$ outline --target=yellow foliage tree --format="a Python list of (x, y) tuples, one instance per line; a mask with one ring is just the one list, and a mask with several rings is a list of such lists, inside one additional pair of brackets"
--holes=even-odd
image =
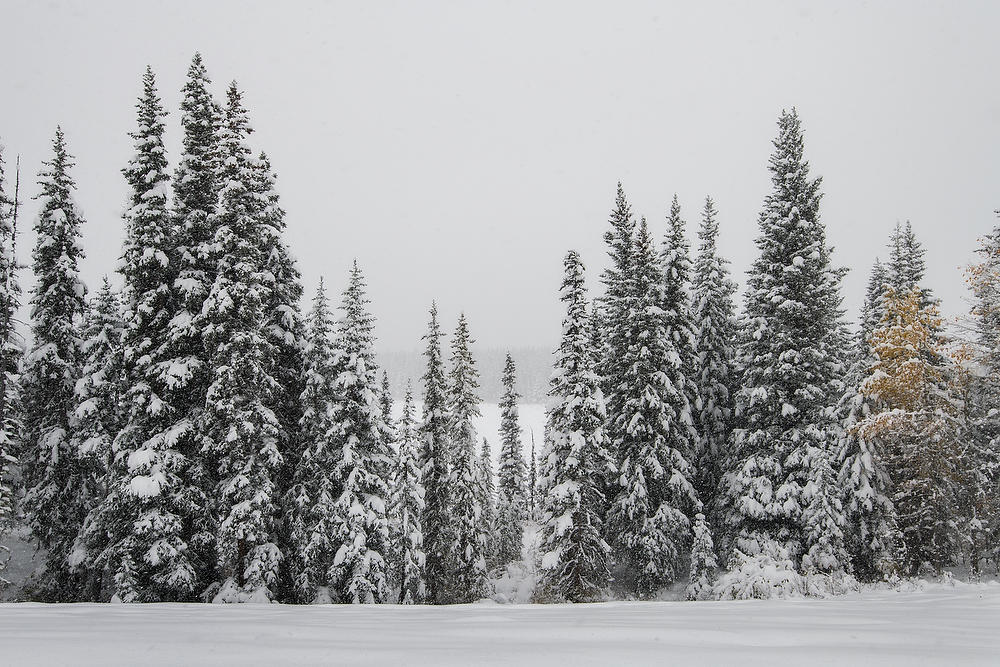
[(958, 547), (960, 474), (959, 407), (937, 361), (943, 358), (940, 337), (935, 333), (940, 329), (941, 319), (935, 304), (921, 306), (922, 293), (917, 287), (901, 292), (889, 287), (885, 296), (885, 316), (870, 337), (874, 361), (860, 390), (880, 408), (857, 424), (858, 434), (867, 439), (878, 440), (888, 458), (894, 492), (893, 497), (905, 548), (904, 565), (909, 574), (916, 575), (924, 564), (938, 572), (953, 559)]
[(885, 295), (885, 314), (878, 328), (873, 331), (870, 340), (876, 360), (861, 389), (864, 394), (896, 410), (911, 412), (927, 407), (931, 387), (940, 379), (940, 372), (928, 362), (932, 355), (938, 353), (935, 331), (940, 328), (941, 320), (936, 305), (921, 307), (921, 291), (915, 287), (907, 292), (900, 293), (890, 286)]

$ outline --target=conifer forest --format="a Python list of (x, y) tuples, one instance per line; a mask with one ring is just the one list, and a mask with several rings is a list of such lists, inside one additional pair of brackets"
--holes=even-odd
[[(81, 268), (89, 226), (77, 199), (78, 157), (72, 107), (38, 152), (42, 170), (26, 174), (19, 155), (0, 151), (0, 593), (0, 623), (22, 639), (49, 623), (46, 610), (83, 610), (111, 625), (145, 622), (131, 611), (146, 609), (166, 628), (242, 622), (219, 604), (248, 603), (290, 634), (284, 653), (228, 653), (218, 664), (546, 664), (580, 650), (581, 664), (621, 641), (620, 664), (733, 664), (736, 653), (711, 653), (719, 614), (757, 614), (726, 601), (781, 600), (760, 613), (833, 614), (852, 622), (866, 613), (911, 627), (915, 661), (987, 664), (999, 658), (1000, 582), (1000, 210), (960, 268), (968, 293), (963, 303), (942, 303), (926, 273), (937, 249), (905, 218), (863, 240), (879, 258), (872, 266), (844, 266), (828, 235), (823, 160), (810, 150), (811, 118), (805, 109), (778, 105), (766, 149), (755, 157), (769, 183), (758, 200), (748, 272), (737, 273), (723, 250), (732, 213), (709, 196), (691, 202), (674, 195), (668, 210), (637, 210), (629, 196), (629, 173), (608, 184), (601, 239), (566, 220), (558, 282), (535, 282), (559, 307), (544, 404), (544, 429), (525, 427), (520, 364), (507, 352), (497, 386), (485, 387), (477, 357), (477, 319), (443, 298), (425, 302), (419, 374), (395, 378), (377, 354), (379, 333), (364, 254), (344, 273), (306, 281), (288, 230), (337, 223), (285, 215), (279, 182), (251, 102), (267, 92), (215, 81), (224, 69), (195, 52), (173, 109), (152, 67), (135, 66), (136, 100), (127, 133), (133, 156), (105, 178), (125, 183), (116, 264), (89, 285)], [(964, 653), (920, 653), (921, 615), (907, 621), (909, 599), (957, 605), (949, 590), (975, 599)], [(507, 630), (468, 629), (470, 639), (498, 653), (441, 657), (463, 619), (485, 614)], [(570, 619), (548, 655), (530, 653), (558, 618)], [(632, 652), (657, 627), (665, 629), (662, 652)], [(497, 397), (498, 425), (482, 429), (485, 391)], [(873, 621), (857, 621), (861, 645), (879, 646)], [(342, 628), (322, 655), (295, 651), (315, 650), (326, 626)], [(847, 292), (847, 270), (867, 276), (863, 295)], [(382, 624), (400, 653), (375, 653)], [(31, 652), (5, 654), (0, 640), (0, 663), (31, 664)], [(882, 655), (888, 665), (907, 662), (905, 651)], [(579, 251), (602, 241), (601, 255)]]

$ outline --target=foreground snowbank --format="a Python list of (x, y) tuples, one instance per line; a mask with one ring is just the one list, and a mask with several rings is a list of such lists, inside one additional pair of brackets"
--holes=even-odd
[(0, 604), (3, 644), (0, 663), (16, 665), (261, 665), (289, 664), (306, 665), (570, 665), (732, 664), (751, 665), (809, 664), (908, 665), (996, 664), (1000, 657), (1000, 584), (932, 586), (912, 592), (870, 592), (826, 599), (780, 601), (607, 603), (592, 605), (497, 605), (492, 603), (449, 607), (227, 605), (68, 605)]

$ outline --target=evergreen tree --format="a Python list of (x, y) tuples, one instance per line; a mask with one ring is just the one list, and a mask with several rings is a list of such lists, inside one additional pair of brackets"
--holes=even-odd
[(425, 491), (425, 505), (422, 519), (425, 541), (426, 569), (428, 600), (440, 604), (448, 601), (450, 573), (453, 559), (454, 539), (451, 510), (453, 489), (449, 485), (452, 464), (448, 396), (441, 345), (442, 335), (438, 321), (436, 304), (432, 303), (428, 331), (423, 338), (428, 342), (424, 354), (427, 365), (423, 378), (424, 386), (423, 419), (419, 430), (423, 441), (421, 468)]
[(847, 523), (846, 538), (854, 573), (862, 582), (889, 578), (895, 575), (900, 546), (887, 455), (878, 440), (863, 438), (858, 425), (879, 409), (859, 388), (875, 360), (869, 341), (884, 315), (884, 294), (886, 274), (883, 266), (877, 260), (872, 270), (861, 315), (861, 330), (854, 361), (846, 378), (846, 390), (838, 407), (842, 427), (839, 446), (840, 469), (838, 483), (842, 492)]
[[(172, 446), (163, 456), (185, 467), (175, 472), (181, 496), (176, 502), (183, 509), (177, 514), (187, 538), (183, 554), (190, 565), (179, 563), (175, 569), (182, 590), (189, 585), (181, 567), (190, 566), (193, 571), (193, 587), (200, 592), (219, 579), (217, 545), (218, 525), (210, 498), (214, 497), (217, 485), (216, 461), (209, 451), (205, 411), (208, 389), (213, 381), (208, 340), (210, 322), (204, 308), (206, 300), (215, 283), (219, 254), (215, 242), (219, 219), (216, 214), (223, 184), (221, 136), (224, 112), (209, 92), (210, 80), (200, 54), (196, 53), (188, 70), (181, 103), (182, 152), (173, 179), (172, 252), (168, 255), (174, 280), (171, 285), (172, 310), (166, 340), (159, 353), (163, 378), (170, 395), (163, 401), (172, 408), (163, 415), (173, 419), (165, 431)], [(168, 525), (174, 526), (172, 513), (167, 513)]]
[[(251, 165), (255, 178), (255, 191), (263, 208), (261, 214), (265, 288), (266, 294), (263, 298), (266, 320), (265, 332), (272, 350), (270, 367), (279, 387), (274, 400), (274, 410), (279, 419), (282, 432), (281, 448), (284, 455), (293, 457), (298, 449), (295, 437), (302, 410), (299, 404), (299, 397), (304, 388), (303, 352), (304, 348), (304, 329), (299, 306), (303, 293), (300, 273), (283, 237), (286, 228), (285, 213), (281, 208), (275, 186), (276, 178), (266, 155), (262, 153)], [(284, 474), (288, 475), (295, 465), (290, 465)]]
[(102, 573), (97, 563), (99, 552), (92, 551), (89, 543), (97, 542), (103, 551), (105, 537), (90, 525), (108, 496), (111, 480), (113, 441), (124, 425), (121, 404), (125, 389), (122, 371), (122, 338), (124, 326), (119, 299), (106, 276), (101, 289), (92, 299), (84, 328), (83, 361), (81, 375), (75, 386), (76, 402), (70, 420), (72, 449), (80, 459), (81, 466), (90, 469), (87, 475), (90, 497), (86, 499), (88, 516), (69, 559), (70, 566), (84, 571), (89, 580), (84, 597), (94, 600), (101, 598)]
[(531, 521), (537, 521), (539, 505), (537, 496), (538, 492), (538, 482), (537, 457), (536, 448), (533, 430), (530, 433), (531, 444), (530, 449), (529, 478), (528, 480), (529, 494), (529, 517)]
[[(836, 395), (838, 374), (843, 372), (838, 348), (844, 343), (840, 322), (839, 271), (833, 269), (819, 212), (821, 178), (811, 179), (803, 153), (803, 143), (799, 118), (794, 110), (782, 114), (769, 166), (774, 190), (766, 197), (756, 244), (760, 252), (749, 273), (741, 356), (747, 361), (737, 399), (737, 409), (743, 428), (737, 430), (722, 486), (728, 516), (730, 576), (723, 577), (716, 592), (723, 597), (765, 597), (793, 594), (800, 584), (793, 567), (804, 553), (815, 545), (816, 531), (805, 525), (805, 506), (828, 496), (816, 493), (825, 474), (822, 462), (832, 456), (832, 405)], [(821, 511), (817, 506), (807, 520), (817, 522)], [(843, 517), (829, 517), (839, 525)], [(804, 490), (811, 481), (813, 485), (807, 495)]]
[(858, 424), (860, 437), (879, 440), (892, 457), (891, 467), (897, 481), (893, 498), (905, 548), (904, 569), (913, 577), (926, 565), (939, 573), (957, 554), (959, 543), (959, 507), (962, 479), (960, 443), (964, 435), (955, 398), (944, 383), (939, 370), (930, 360), (941, 353), (935, 332), (941, 327), (935, 304), (921, 306), (923, 294), (918, 286), (901, 293), (891, 286), (885, 294), (885, 316), (871, 338), (875, 361), (861, 387), (863, 393), (876, 401), (881, 408)]
[(483, 438), (481, 451), (477, 462), (478, 470), (478, 493), (481, 510), (481, 525), (483, 530), (485, 543), (484, 552), (487, 563), (488, 569), (492, 570), (498, 567), (497, 552), (496, 527), (497, 522), (496, 511), (496, 487), (493, 469), (491, 447), (487, 438)]
[(664, 279), (655, 258), (647, 226), (643, 220), (639, 226), (632, 257), (627, 340), (631, 341), (624, 358), (618, 360), (625, 371), (615, 388), (621, 411), (609, 414), (609, 428), (618, 457), (618, 489), (608, 513), (608, 527), (619, 565), (616, 579), (629, 594), (647, 598), (674, 581), (683, 557), (690, 528), (686, 511), (692, 514), (702, 506), (691, 482), (694, 471), (684, 453), (690, 451), (690, 416), (680, 355), (663, 317)]
[(278, 445), (282, 428), (271, 406), (280, 388), (269, 362), (274, 351), (262, 325), (266, 282), (261, 199), (254, 190), (253, 162), (245, 140), (251, 131), (241, 94), (234, 82), (228, 90), (225, 122), (221, 132), (222, 171), (219, 209), (216, 214), (214, 247), (218, 259), (214, 283), (204, 305), (205, 341), (211, 383), (207, 391), (204, 416), (206, 448), (218, 462), (215, 510), (219, 525), (217, 539), (219, 575), (222, 586), (216, 601), (270, 600), (274, 597), (282, 554), (276, 542), (278, 489), (276, 475), (284, 459)]
[(970, 386), (966, 403), (969, 415), (970, 435), (966, 456), (969, 481), (964, 502), (970, 525), (969, 536), (970, 563), (975, 573), (979, 571), (982, 559), (992, 559), (995, 568), (1000, 569), (1000, 224), (982, 238), (978, 249), (979, 261), (968, 269), (967, 278), (973, 296), (972, 321), (974, 341), (964, 354), (986, 372), (967, 375)]
[(473, 343), (464, 314), (461, 314), (452, 341), (448, 391), (451, 425), (452, 467), (448, 483), (453, 491), (452, 507), (455, 547), (451, 586), (452, 600), (456, 602), (471, 602), (487, 595), (487, 565), (486, 561), (487, 531), (483, 523), (483, 509), (481, 502), (479, 463), (476, 453), (476, 434), (473, 419), (480, 416), (479, 406), (481, 400), (478, 394), (478, 375), (470, 347)]
[(390, 601), (387, 558), (389, 546), (387, 511), (390, 478), (392, 470), (389, 434), (377, 397), (378, 385), (374, 346), (374, 318), (368, 311), (363, 274), (355, 262), (351, 271), (348, 285), (344, 292), (341, 308), (343, 315), (337, 326), (337, 339), (334, 347), (335, 395), (333, 442), (341, 452), (335, 473), (343, 490), (334, 505), (335, 542), (340, 545), (328, 574), (340, 601), (354, 603), (382, 603)]
[[(17, 279), (16, 240), (16, 214), (18, 203), (7, 197), (5, 190), (3, 155), (0, 149), (0, 537), (5, 533), (14, 515), (14, 486), (11, 467), (16, 463), (15, 452), (20, 430), (17, 395), (17, 373), (22, 351), (14, 329), (14, 316), (20, 304), (20, 287)], [(0, 575), (5, 568), (9, 553), (8, 548), (0, 544)], [(9, 583), (0, 576), (0, 588)]]
[[(298, 424), (302, 417), (300, 397), (304, 389), (304, 329), (299, 305), (303, 294), (300, 273), (283, 238), (286, 226), (284, 216), (275, 187), (276, 178), (266, 154), (262, 153), (250, 164), (254, 178), (252, 188), (262, 206), (259, 225), (264, 263), (261, 279), (263, 292), (261, 299), (265, 316), (264, 335), (270, 351), (265, 363), (269, 375), (274, 378), (276, 385), (267, 405), (275, 413), (279, 427), (278, 448), (284, 462), (274, 475), (279, 496), (287, 500), (303, 445), (298, 438)], [(282, 598), (295, 597), (293, 563), (285, 560), (278, 588)], [(279, 522), (276, 537), (279, 547), (288, 554), (294, 547), (287, 522)]]
[(915, 286), (921, 286), (921, 307), (932, 305), (937, 303), (930, 290), (922, 287), (926, 270), (926, 262), (924, 258), (926, 250), (915, 236), (911, 223), (907, 221), (904, 225), (896, 224), (889, 242), (890, 257), (889, 264), (886, 271), (888, 283), (899, 293), (903, 293)]
[(859, 343), (860, 350), (864, 353), (869, 353), (868, 341), (876, 328), (880, 325), (884, 312), (884, 297), (885, 289), (888, 283), (888, 274), (885, 267), (877, 257), (871, 271), (862, 308), (860, 320)]
[(802, 513), (802, 520), (806, 542), (809, 546), (801, 561), (803, 573), (811, 576), (807, 580), (812, 593), (821, 594), (825, 591), (834, 592), (844, 592), (843, 586), (851, 580), (846, 576), (851, 572), (851, 560), (847, 548), (845, 533), (847, 523), (834, 470), (831, 461), (831, 452), (825, 447), (810, 447), (805, 464), (810, 475), (802, 491), (802, 497), (805, 503)]
[(703, 513), (696, 513), (693, 525), (693, 539), (689, 583), (685, 593), (688, 600), (706, 600), (711, 598), (715, 572), (718, 566), (715, 555), (714, 546), (709, 526)]
[(594, 369), (597, 357), (587, 310), (584, 268), (577, 253), (571, 250), (564, 261), (565, 272), (561, 290), (561, 299), (566, 305), (561, 343), (558, 349), (549, 394), (553, 402), (548, 415), (549, 433), (542, 465), (545, 493), (541, 499), (542, 529), (541, 537), (542, 575), (536, 596), (542, 600), (566, 600), (576, 602), (600, 600), (605, 596), (610, 582), (610, 548), (604, 539), (602, 515), (605, 504), (599, 472), (609, 457), (604, 434), (605, 408), (598, 377)]
[(40, 212), (34, 226), (36, 242), (32, 255), (36, 283), (30, 300), (33, 344), (24, 360), (21, 389), (23, 399), (25, 446), (22, 459), (22, 471), (26, 494), (24, 501), (25, 514), (33, 535), (46, 551), (44, 571), (38, 584), (37, 596), (43, 600), (70, 601), (81, 599), (85, 577), (71, 570), (69, 558), (93, 497), (92, 469), (73, 451), (69, 419), (75, 402), (74, 389), (82, 360), (82, 344), (79, 327), (86, 310), (85, 288), (79, 277), (78, 265), (84, 254), (79, 240), (82, 215), (71, 196), (76, 186), (68, 172), (74, 164), (67, 150), (63, 131), (57, 128), (53, 145), (54, 154), (40, 174)]
[(407, 385), (402, 414), (398, 426), (398, 449), (390, 508), (394, 558), (394, 578), (399, 591), (398, 602), (402, 604), (418, 604), (424, 601), (426, 593), (425, 570), (426, 559), (423, 547), (423, 534), (421, 517), (425, 504), (425, 496), (419, 464), (419, 439), (410, 384)]
[(290, 509), (290, 532), (294, 553), (293, 571), (295, 596), (299, 601), (308, 603), (316, 600), (321, 588), (328, 590), (328, 573), (339, 545), (333, 541), (334, 531), (335, 503), (340, 496), (341, 486), (334, 474), (341, 455), (332, 439), (334, 426), (333, 411), (335, 399), (332, 338), (333, 326), (324, 284), (321, 278), (310, 312), (304, 354), (305, 386), (300, 397), (302, 413), (299, 424), (299, 437), (302, 449), (286, 504)]
[(383, 370), (379, 391), (379, 406), (385, 422), (393, 436), (389, 442), (395, 442), (394, 434), (395, 430), (393, 427), (394, 421), (392, 416), (394, 409), (389, 378), (387, 372)]
[[(626, 199), (622, 186), (619, 181), (614, 207), (609, 218), (610, 229), (606, 231), (604, 238), (607, 245), (611, 265), (602, 273), (601, 280), (605, 287), (600, 309), (600, 338), (602, 346), (597, 370), (601, 378), (603, 391), (607, 402), (607, 411), (612, 420), (608, 425), (609, 444), (615, 456), (621, 458), (615, 450), (623, 437), (614, 421), (614, 416), (624, 413), (626, 397), (622, 387), (628, 368), (626, 359), (631, 345), (629, 323), (633, 314), (633, 284), (635, 241), (635, 225), (630, 206)], [(615, 481), (610, 478), (605, 483), (605, 491), (610, 499), (617, 492)]]
[(687, 431), (687, 442), (681, 451), (689, 461), (694, 462), (697, 447), (698, 434), (694, 427), (692, 412), (700, 402), (696, 372), (698, 366), (695, 348), (695, 334), (689, 290), (691, 282), (692, 268), (688, 243), (685, 237), (685, 222), (681, 217), (681, 210), (677, 196), (674, 195), (667, 221), (667, 230), (664, 237), (660, 260), (664, 283), (662, 308), (664, 313), (666, 331), (680, 358), (679, 372), (675, 378), (688, 405), (682, 408), (680, 428)]
[(502, 568), (508, 564), (521, 559), (525, 523), (528, 517), (528, 504), (526, 496), (526, 480), (527, 472), (523, 456), (518, 410), (519, 394), (515, 390), (516, 368), (513, 360), (508, 352), (502, 378), (503, 394), (500, 401), (501, 422), (500, 429), (501, 445), (498, 472), (496, 543), (497, 565)]
[(735, 353), (733, 347), (736, 331), (733, 302), (736, 285), (729, 277), (728, 262), (719, 256), (716, 244), (718, 233), (714, 203), (710, 197), (706, 200), (699, 233), (700, 245), (694, 268), (693, 289), (694, 298), (693, 325), (695, 332), (694, 352), (696, 359), (695, 377), (699, 399), (695, 413), (695, 421), (699, 435), (696, 448), (696, 488), (702, 501), (715, 512), (715, 498), (733, 422), (733, 396), (736, 382)]
[(167, 162), (163, 139), (165, 113), (158, 96), (153, 73), (148, 67), (143, 77), (143, 90), (137, 105), (137, 128), (131, 133), (136, 153), (123, 172), (131, 191), (125, 214), (125, 238), (120, 269), (124, 281), (121, 361), (124, 390), (120, 397), (123, 422), (113, 442), (106, 497), (90, 516), (83, 539), (96, 564), (113, 577), (116, 597), (124, 601), (189, 601), (206, 582), (198, 579), (196, 563), (192, 562), (192, 515), (204, 510), (205, 498), (189, 476), (193, 449), (181, 450), (179, 443), (193, 428), (176, 411), (176, 401), (183, 397), (184, 373), (175, 366), (171, 345), (172, 323), (178, 307), (173, 285), (177, 275), (176, 235), (167, 206)]

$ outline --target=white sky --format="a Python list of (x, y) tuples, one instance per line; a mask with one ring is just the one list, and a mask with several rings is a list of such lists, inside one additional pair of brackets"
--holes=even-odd
[[(646, 215), (659, 235), (672, 193), (678, 193), (693, 235), (704, 196), (711, 193), (720, 212), (721, 246), (739, 277), (753, 259), (757, 215), (769, 185), (766, 164), (780, 109), (796, 105), (805, 124), (807, 157), (824, 182), (823, 216), (839, 262), (853, 269), (845, 282), (846, 304), (854, 317), (872, 260), (881, 254), (892, 224), (909, 219), (929, 250), (927, 283), (943, 299), (947, 315), (967, 309), (961, 268), (971, 260), (977, 237), (992, 228), (1000, 201), (999, 2), (736, 2), (732, 3), (450, 2), (3, 2), (0, 133), (11, 182), (15, 153), (22, 154), (22, 197), (36, 194), (35, 177), (59, 122), (77, 159), (78, 200), (86, 216), (84, 278), (93, 286), (116, 266), (126, 190), (120, 171), (130, 155), (135, 100), (145, 64), (153, 65), (166, 107), (171, 165), (177, 164), (179, 91), (193, 52), (202, 51), (218, 96), (233, 77), (244, 87), (254, 126), (253, 147), (267, 151), (277, 172), (292, 245), (310, 295), (321, 273), (339, 292), (354, 256), (366, 272), (383, 349), (418, 347), (430, 299), (437, 298), (448, 330), (461, 308), (482, 345), (553, 345), (559, 333), (561, 260), (568, 247), (579, 249), (595, 277), (605, 260), (602, 237), (619, 178), (638, 213)], [(25, 235), (20, 255), (27, 262), (31, 236)], [(22, 229), (36, 208), (28, 202)]]

